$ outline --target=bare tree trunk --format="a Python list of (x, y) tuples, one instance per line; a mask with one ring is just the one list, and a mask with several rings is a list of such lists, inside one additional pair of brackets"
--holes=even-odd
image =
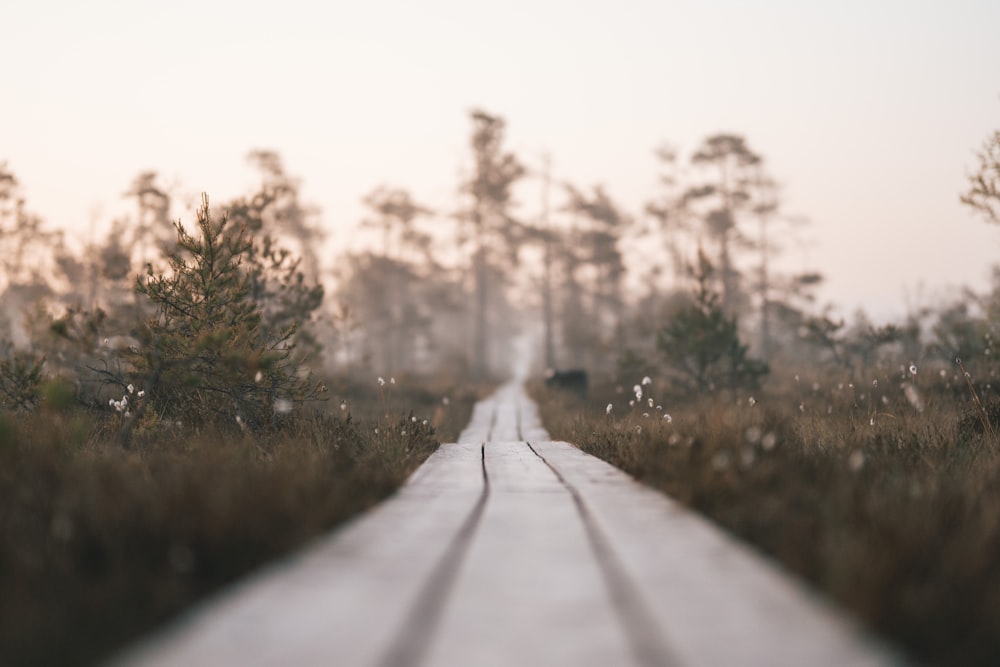
[(481, 244), (474, 257), (475, 293), (473, 351), (473, 366), (476, 378), (481, 379), (486, 378), (488, 367), (488, 309), (489, 303), (486, 258), (485, 250)]
[(761, 310), (761, 358), (766, 363), (770, 362), (771, 341), (769, 291), (768, 254), (769, 250), (767, 236), (767, 213), (761, 213), (760, 217), (761, 251), (760, 288)]
[(545, 363), (547, 368), (556, 368), (556, 363), (555, 359), (552, 284), (552, 232), (549, 220), (550, 157), (545, 155), (544, 160), (542, 206), (542, 224), (545, 237), (543, 266), (543, 314)]
[(556, 368), (553, 324), (553, 304), (551, 278), (551, 239), (547, 238), (545, 244), (543, 283), (543, 309), (544, 331), (544, 345), (545, 363), (547, 368)]

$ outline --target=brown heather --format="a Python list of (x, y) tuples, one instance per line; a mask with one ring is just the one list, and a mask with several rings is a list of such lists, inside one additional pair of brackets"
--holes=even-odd
[[(554, 437), (571, 441), (703, 514), (801, 576), (922, 663), (941, 665), (994, 665), (1000, 658), (1000, 442), (983, 424), (968, 395), (935, 387), (928, 376), (919, 388), (927, 407), (920, 413), (904, 397), (899, 381), (883, 377), (880, 388), (827, 381), (824, 388), (791, 381), (782, 392), (692, 398), (662, 406), (671, 416), (670, 424), (645, 404), (630, 409), (628, 388), (619, 394), (615, 386), (598, 386), (587, 401), (549, 394), (536, 387), (546, 425)], [(607, 403), (614, 403), (611, 415), (604, 414)], [(992, 419), (1000, 411), (987, 409)]]
[[(436, 447), (439, 440), (453, 440), (468, 419), (477, 393), (432, 383), (443, 393), (403, 388), (387, 407), (373, 390), (358, 385), (330, 387), (334, 397), (349, 389), (352, 410), (339, 411), (340, 399), (292, 419), (278, 430), (256, 433), (218, 427), (158, 429), (156, 438), (135, 437), (133, 450), (122, 450), (106, 411), (90, 412), (76, 406), (56, 407), (44, 404), (38, 412), (19, 416), (0, 411), (0, 615), (0, 665), (91, 664), (215, 590), (275, 558), (294, 550), (393, 492)], [(441, 395), (451, 396), (448, 408), (441, 409)]]

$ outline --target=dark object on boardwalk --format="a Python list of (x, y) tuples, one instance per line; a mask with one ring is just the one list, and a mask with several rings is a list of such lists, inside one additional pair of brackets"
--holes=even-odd
[(586, 395), (588, 387), (588, 375), (586, 371), (581, 369), (555, 370), (553, 369), (548, 369), (545, 374), (546, 387), (560, 389), (574, 392), (582, 396)]

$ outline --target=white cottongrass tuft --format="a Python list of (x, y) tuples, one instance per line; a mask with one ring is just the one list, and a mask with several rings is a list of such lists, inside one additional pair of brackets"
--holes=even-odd
[(761, 445), (764, 450), (767, 451), (773, 450), (777, 443), (777, 436), (772, 432), (768, 432), (770, 433), (765, 434), (761, 440)]
[(641, 382), (641, 385), (646, 386), (651, 385), (652, 381), (650, 377), (648, 376), (644, 376)]
[(608, 403), (606, 407), (606, 414), (609, 415), (612, 413), (613, 407), (612, 403)]
[(913, 408), (919, 412), (923, 412), (924, 408), (924, 403), (916, 387), (912, 384), (906, 383), (903, 388), (904, 394), (906, 398)]
[(380, 387), (385, 386), (386, 382), (381, 376), (377, 378), (377, 382)]

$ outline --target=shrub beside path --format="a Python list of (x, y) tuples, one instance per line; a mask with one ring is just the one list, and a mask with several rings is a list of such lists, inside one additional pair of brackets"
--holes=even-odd
[(834, 666), (903, 664), (902, 658), (872, 638), (793, 579), (704, 520), (609, 465), (566, 443), (552, 442), (540, 423), (536, 409), (519, 384), (509, 384), (476, 406), (472, 420), (456, 444), (443, 444), (395, 496), (291, 558), (281, 561), (190, 612), (161, 633), (121, 654), (113, 664), (142, 666), (247, 665), (434, 666), (699, 665)]

